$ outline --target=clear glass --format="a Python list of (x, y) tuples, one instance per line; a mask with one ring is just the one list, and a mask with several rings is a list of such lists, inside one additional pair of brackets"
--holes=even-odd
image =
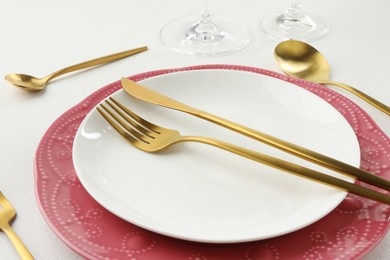
[(292, 39), (305, 41), (316, 40), (327, 36), (329, 31), (329, 27), (321, 18), (316, 15), (302, 11), (302, 4), (300, 0), (292, 0), (288, 9), (284, 11), (272, 13), (268, 15), (263, 19), (262, 26), (263, 30), (269, 35), (274, 38), (281, 39)]
[(247, 26), (242, 22), (234, 18), (216, 15), (210, 15), (207, 6), (207, 0), (202, 0), (202, 9), (201, 14), (181, 17), (167, 23), (162, 29), (160, 33), (160, 39), (167, 47), (175, 51), (191, 54), (207, 56), (222, 55), (232, 53), (242, 49), (248, 45), (251, 39), (251, 33)]

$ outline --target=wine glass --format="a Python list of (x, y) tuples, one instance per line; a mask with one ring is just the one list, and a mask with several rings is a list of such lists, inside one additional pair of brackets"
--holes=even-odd
[(160, 38), (164, 45), (173, 50), (184, 53), (207, 56), (222, 55), (231, 53), (242, 49), (248, 45), (251, 39), (251, 32), (244, 23), (234, 18), (216, 15), (210, 15), (207, 6), (208, 1), (202, 0), (202, 9), (200, 15), (191, 15), (178, 18), (169, 22), (161, 29)]
[(288, 9), (282, 12), (278, 12), (272, 13), (268, 15), (263, 19), (262, 23), (262, 27), (265, 32), (274, 38), (302, 40), (305, 41), (316, 40), (326, 36), (329, 31), (329, 27), (321, 18), (316, 15), (305, 12), (303, 12), (302, 7), (301, 0), (292, 0)]

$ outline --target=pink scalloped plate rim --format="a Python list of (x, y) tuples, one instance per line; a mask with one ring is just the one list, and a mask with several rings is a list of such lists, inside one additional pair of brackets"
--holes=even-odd
[[(80, 183), (75, 172), (72, 159), (72, 147), (74, 138), (78, 128), (85, 116), (102, 100), (121, 88), (119, 80), (106, 86), (93, 93), (77, 105), (67, 111), (52, 124), (43, 137), (37, 149), (35, 159), (35, 187), (38, 204), (43, 215), (52, 230), (70, 247), (84, 257), (91, 259), (186, 259), (190, 260), (225, 259), (354, 259), (364, 256), (380, 242), (389, 230), (390, 207), (349, 194), (339, 206), (324, 218), (305, 228), (283, 236), (254, 242), (231, 244), (211, 244), (191, 242), (168, 237), (145, 230), (123, 220), (109, 212), (96, 202), (86, 191)], [(347, 98), (325, 87), (260, 68), (232, 65), (200, 65), (190, 67), (158, 70), (135, 75), (128, 78), (137, 81), (160, 75), (179, 71), (217, 69), (246, 71), (265, 75), (293, 83), (323, 98), (341, 113), (351, 125), (358, 139), (361, 150), (361, 168), (390, 179), (390, 140), (364, 111)]]

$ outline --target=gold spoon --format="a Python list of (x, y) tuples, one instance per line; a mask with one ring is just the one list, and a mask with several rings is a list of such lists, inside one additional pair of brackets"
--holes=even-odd
[(37, 78), (29, 75), (23, 74), (9, 74), (5, 76), (5, 79), (12, 84), (16, 86), (24, 89), (30, 91), (39, 91), (45, 89), (45, 88), (49, 81), (61, 75), (78, 70), (83, 69), (110, 62), (130, 56), (147, 50), (149, 48), (145, 47), (142, 47), (121, 52), (105, 56), (84, 62), (64, 68), (53, 73), (43, 78)]
[(344, 83), (330, 81), (330, 67), (323, 55), (317, 50), (308, 44), (297, 40), (288, 40), (278, 44), (275, 49), (275, 58), (282, 71), (288, 75), (325, 85), (327, 84), (337, 86), (346, 90), (354, 94), (364, 100), (384, 113), (390, 116), (390, 107), (378, 101), (357, 89)]

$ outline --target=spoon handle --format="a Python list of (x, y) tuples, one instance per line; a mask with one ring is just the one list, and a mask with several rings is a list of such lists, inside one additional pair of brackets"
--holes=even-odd
[(317, 83), (321, 84), (325, 84), (337, 86), (346, 90), (354, 94), (384, 113), (389, 116), (390, 116), (390, 107), (382, 103), (366, 94), (359, 90), (351, 86), (344, 83), (339, 82), (327, 81), (322, 81)]
[(48, 81), (54, 78), (67, 73), (83, 69), (110, 62), (130, 56), (147, 50), (148, 49), (146, 46), (142, 47), (125, 51), (109, 55), (98, 58), (80, 63), (75, 65), (70, 66), (57, 71), (46, 77)]

